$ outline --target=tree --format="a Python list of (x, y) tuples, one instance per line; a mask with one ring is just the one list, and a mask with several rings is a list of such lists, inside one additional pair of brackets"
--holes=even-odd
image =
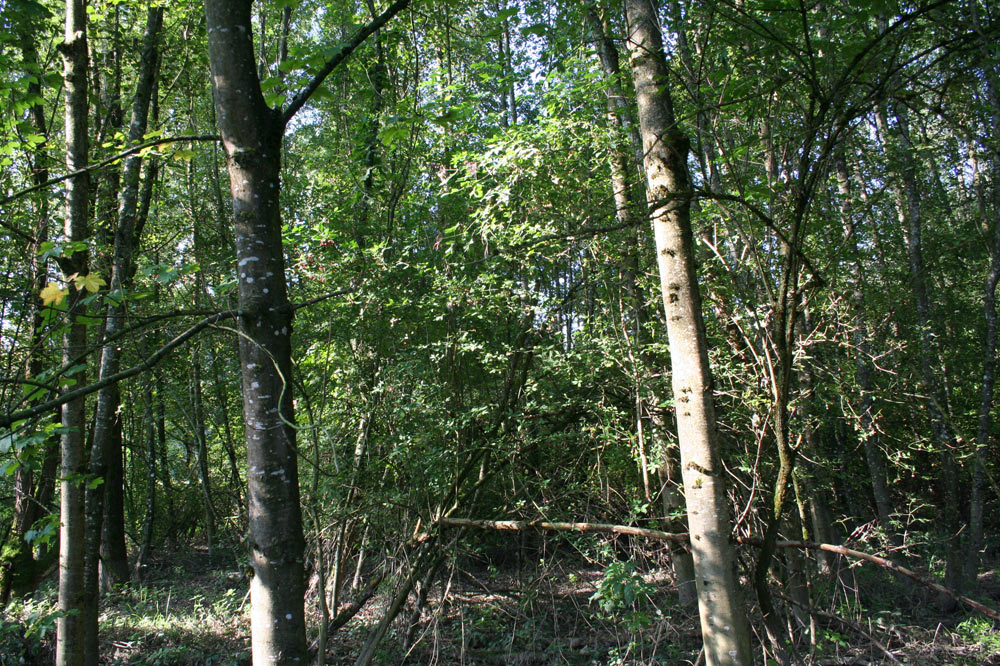
[(669, 88), (669, 80), (658, 23), (652, 4), (644, 0), (629, 0), (626, 5), (629, 26), (628, 43), (632, 76), (635, 85), (651, 214), (670, 349), (673, 389), (685, 495), (706, 661), (710, 665), (751, 663), (749, 632), (736, 573), (735, 558), (731, 542), (724, 478), (719, 455), (707, 342), (695, 267), (690, 214), (691, 188), (687, 164), (689, 143), (676, 124)]
[(288, 121), (298, 112), (327, 76), (362, 40), (408, 5), (408, 0), (398, 0), (330, 60), (285, 109), (272, 109), (265, 103), (252, 44), (251, 1), (205, 0), (209, 40), (209, 54), (218, 123), (226, 155), (232, 199), (238, 277), (240, 344), (248, 469), (249, 538), (254, 575), (251, 583), (253, 652), (254, 663), (293, 664), (306, 662), (303, 567), (304, 547), (297, 467), (297, 454), (292, 395), (291, 329), (293, 310), (288, 300), (282, 244), (279, 200), (282, 140)]
[[(84, 587), (84, 546), (86, 537), (84, 517), (85, 449), (85, 397), (81, 396), (64, 404), (62, 408), (60, 512), (59, 603), (60, 616), (57, 621), (56, 666), (81, 666), (84, 662), (85, 610)], [(87, 16), (85, 0), (66, 0), (64, 41), (61, 47), (64, 65), (66, 170), (71, 173), (84, 169), (88, 163), (88, 146)], [(66, 182), (65, 236), (69, 249), (59, 260), (64, 280), (68, 283), (87, 275), (87, 254), (86, 243), (89, 214), (89, 173), (84, 172)], [(86, 376), (79, 363), (86, 353), (87, 336), (86, 325), (82, 320), (85, 289), (71, 289), (65, 315), (67, 323), (63, 340), (63, 368), (71, 372), (74, 383), (83, 384)]]

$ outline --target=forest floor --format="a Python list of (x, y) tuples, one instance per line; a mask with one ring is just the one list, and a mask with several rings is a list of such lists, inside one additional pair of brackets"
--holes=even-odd
[[(498, 569), (479, 562), (448, 570), (430, 590), (425, 607), (411, 630), (409, 648), (405, 637), (414, 609), (405, 608), (377, 653), (374, 664), (508, 665), (527, 666), (584, 665), (677, 665), (702, 663), (696, 612), (679, 605), (669, 575), (655, 571), (640, 576), (628, 567), (616, 569), (613, 581), (600, 567), (570, 558), (553, 559), (521, 568)], [(152, 563), (144, 585), (121, 587), (106, 596), (101, 619), (103, 663), (118, 666), (243, 666), (249, 664), (249, 604), (246, 581), (235, 568), (235, 557), (209, 559), (203, 550), (167, 554)], [(818, 583), (813, 592), (823, 615), (816, 618), (814, 648), (805, 640), (796, 662), (804, 664), (921, 664), (951, 666), (1000, 664), (1000, 635), (989, 620), (960, 612), (943, 615), (920, 589), (901, 589), (881, 571), (850, 567), (834, 583)], [(34, 599), (10, 604), (0, 620), (0, 666), (52, 664), (54, 592), (49, 586)], [(386, 599), (375, 598), (348, 625), (330, 636), (325, 664), (354, 664), (361, 645), (386, 608)], [(973, 595), (995, 608), (1000, 600), (1000, 570), (983, 574)], [(313, 606), (309, 626), (318, 624)]]

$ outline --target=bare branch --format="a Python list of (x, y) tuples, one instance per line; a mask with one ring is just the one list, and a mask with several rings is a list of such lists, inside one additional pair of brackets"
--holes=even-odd
[(0, 415), (0, 427), (9, 427), (16, 421), (31, 418), (52, 410), (75, 399), (88, 395), (108, 386), (150, 370), (172, 351), (219, 321), (236, 317), (239, 313), (233, 311), (218, 313), (203, 319), (176, 337), (147, 358), (127, 369), (92, 384), (68, 391), (53, 399), (26, 409), (11, 413)]
[[(0, 199), (0, 206), (5, 205), (28, 194), (86, 173), (99, 170), (129, 156), (151, 147), (159, 145), (188, 141), (219, 141), (220, 137), (216, 135), (186, 135), (174, 137), (166, 137), (139, 144), (99, 162), (73, 172), (56, 177), (19, 191)], [(10, 229), (26, 240), (34, 241), (33, 237), (20, 230)]]

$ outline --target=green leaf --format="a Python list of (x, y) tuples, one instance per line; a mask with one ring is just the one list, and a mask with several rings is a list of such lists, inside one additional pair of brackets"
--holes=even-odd
[(336, 98), (334, 94), (325, 86), (321, 86), (312, 93), (311, 100), (322, 101), (334, 101)]
[(495, 18), (499, 21), (503, 21), (515, 16), (519, 13), (519, 9), (517, 7), (513, 7), (500, 11)]
[(544, 23), (538, 23), (519, 29), (522, 36), (532, 35), (531, 34), (543, 37), (548, 33), (548, 25)]
[(273, 108), (277, 108), (283, 105), (286, 99), (286, 95), (283, 93), (273, 93), (265, 95), (265, 102), (268, 106)]

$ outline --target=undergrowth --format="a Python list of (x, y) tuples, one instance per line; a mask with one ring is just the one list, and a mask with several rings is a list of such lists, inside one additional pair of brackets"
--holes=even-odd
[[(393, 632), (379, 648), (375, 664), (507, 665), (651, 666), (695, 664), (699, 661), (700, 642), (696, 609), (681, 607), (667, 572), (648, 563), (615, 559), (603, 563), (577, 557), (553, 558), (513, 569), (459, 558), (435, 583), (422, 610), (410, 606), (395, 620)], [(104, 596), (101, 618), (102, 663), (111, 666), (249, 666), (249, 605), (246, 580), (234, 567), (235, 558), (209, 560), (204, 553), (192, 552), (164, 557), (141, 584), (122, 584)], [(811, 628), (816, 641), (810, 646), (808, 620), (799, 627), (798, 663), (892, 663), (885, 650), (903, 664), (953, 666), (1000, 664), (1000, 634), (992, 621), (978, 615), (937, 612), (921, 589), (901, 587), (891, 574), (862, 567), (847, 567), (824, 579), (816, 578), (813, 593), (818, 612)], [(52, 664), (57, 610), (51, 581), (31, 598), (11, 601), (0, 619), (0, 666)], [(361, 645), (385, 608), (389, 590), (329, 639), (326, 664), (353, 664)], [(994, 607), (1000, 595), (997, 571), (984, 573), (974, 594)], [(308, 625), (316, 628), (315, 604), (310, 602)], [(751, 608), (752, 623), (760, 626)]]

